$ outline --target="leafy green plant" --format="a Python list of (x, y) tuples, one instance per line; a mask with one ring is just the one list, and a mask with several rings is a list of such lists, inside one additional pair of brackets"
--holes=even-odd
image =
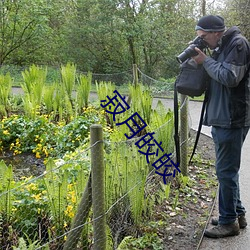
[(0, 213), (5, 216), (6, 221), (9, 222), (11, 216), (13, 203), (13, 194), (9, 191), (13, 188), (14, 184), (14, 180), (12, 166), (10, 165), (9, 164), (8, 168), (2, 159), (0, 162)]
[[(22, 227), (22, 231), (18, 234), (22, 237), (32, 240), (36, 240), (38, 235), (42, 238), (47, 233), (43, 231), (39, 231), (38, 226), (39, 224), (41, 227), (41, 221), (49, 221), (49, 212), (47, 192), (40, 178), (36, 182), (31, 175), (30, 177), (22, 177), (17, 184), (19, 188), (17, 188), (12, 191), (15, 197), (13, 204), (13, 214), (12, 216), (14, 221), (13, 226), (17, 231)], [(26, 237), (28, 234), (28, 238)]]
[(135, 238), (131, 236), (125, 237), (118, 247), (117, 250), (125, 250), (129, 249), (133, 250), (140, 249), (146, 249), (163, 250), (163, 243), (162, 241), (156, 233), (145, 233), (142, 237), (136, 238)]
[(25, 116), (18, 116), (14, 115), (10, 117), (2, 119), (0, 122), (0, 151), (11, 150), (15, 156), (16, 155), (25, 152), (33, 152), (37, 157), (37, 158), (62, 155), (67, 151), (73, 151), (84, 142), (88, 139), (90, 126), (95, 123), (100, 123), (100, 116), (97, 111), (91, 106), (84, 110), (83, 114), (67, 124), (64, 121), (56, 124), (50, 121), (50, 116), (37, 116), (34, 120)]
[[(34, 250), (38, 248), (40, 246), (39, 241), (36, 241), (32, 242), (28, 237), (28, 243), (26, 243), (25, 239), (22, 237), (21, 236), (18, 240), (18, 246), (13, 246), (13, 250)], [(47, 248), (42, 248), (45, 250), (49, 250), (48, 246)]]
[[(115, 90), (115, 85), (111, 82), (103, 82), (97, 83), (96, 81), (96, 86), (99, 102), (101, 105), (101, 101), (107, 99), (107, 96), (111, 97), (115, 96), (114, 95), (113, 91)], [(105, 113), (106, 118), (108, 125), (109, 123), (112, 129), (114, 127), (114, 123), (113, 119), (112, 114)], [(108, 108), (104, 108), (105, 111)]]
[(179, 203), (179, 194), (180, 194), (179, 190), (175, 190), (175, 196), (172, 204), (172, 208), (175, 209), (176, 209)]
[(92, 75), (89, 71), (87, 75), (83, 75), (81, 74), (78, 79), (79, 85), (78, 83), (77, 92), (76, 100), (78, 111), (79, 113), (84, 107), (87, 108), (88, 106), (89, 96), (91, 88), (92, 76)]
[(162, 198), (161, 197), (161, 202), (164, 200), (168, 200), (171, 192), (171, 182), (169, 182), (169, 183), (165, 185), (162, 183), (160, 183), (161, 186), (160, 195)]
[(54, 85), (46, 86), (46, 89), (45, 87), (44, 92), (43, 101), (46, 109), (45, 112), (47, 114), (51, 114), (51, 113), (53, 110), (54, 96), (55, 92), (56, 84), (52, 84)]
[(11, 91), (12, 84), (12, 80), (9, 73), (5, 74), (7, 75), (0, 75), (0, 115), (5, 116), (7, 116), (7, 114), (9, 110), (9, 101), (8, 99), (10, 95)]
[(184, 189), (188, 186), (192, 186), (192, 183), (189, 176), (185, 176), (181, 174), (178, 174), (177, 179), (180, 185), (180, 188)]
[(131, 102), (131, 106), (133, 113), (138, 112), (146, 123), (149, 124), (151, 119), (152, 103), (152, 99), (153, 101), (152, 95), (149, 89), (144, 89), (143, 85), (139, 84), (135, 85), (129, 85), (129, 89), (132, 103)]
[[(49, 160), (46, 165), (46, 171), (48, 172), (45, 179), (44, 177), (44, 179), (46, 190), (47, 191), (50, 202), (50, 208), (54, 218), (56, 218), (59, 224), (63, 223), (62, 222), (63, 213), (66, 208), (67, 187), (67, 176), (63, 174), (58, 175), (58, 171), (55, 171), (56, 165), (55, 165), (53, 160)], [(62, 177), (61, 181), (60, 177)]]
[(76, 77), (76, 65), (75, 65), (71, 63), (67, 63), (66, 66), (61, 66), (61, 71), (62, 85), (65, 90), (68, 97), (71, 102), (72, 102), (72, 93), (75, 85)]
[(149, 125), (150, 131), (155, 132), (154, 138), (160, 143), (161, 142), (162, 142), (161, 146), (164, 150), (166, 154), (167, 153), (173, 152), (174, 147), (173, 134), (174, 125), (173, 112), (165, 108), (161, 101), (159, 101), (156, 106), (155, 110), (152, 111), (151, 118), (151, 122)]
[(46, 81), (47, 69), (47, 68), (44, 69), (40, 67), (33, 65), (29, 68), (29, 69), (22, 72), (23, 79), (24, 81), (21, 85), (21, 86), (24, 91), (24, 95), (23, 100), (24, 104), (24, 108), (26, 115), (27, 115), (34, 118), (37, 114), (37, 112), (40, 112), (40, 108), (42, 100), (43, 94), (43, 89)]

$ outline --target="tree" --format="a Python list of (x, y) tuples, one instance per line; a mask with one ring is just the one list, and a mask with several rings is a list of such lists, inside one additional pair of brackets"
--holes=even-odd
[(225, 19), (226, 24), (228, 27), (233, 26), (239, 26), (243, 34), (249, 39), (250, 39), (250, 2), (247, 0), (225, 0), (223, 5), (224, 7), (222, 11), (221, 12), (222, 14)]
[[(10, 0), (6, 1), (0, 1), (0, 34), (1, 32), (0, 41), (1, 45), (0, 52), (0, 66), (9, 58), (27, 43), (30, 41), (34, 41), (43, 31), (44, 27), (43, 25), (45, 18), (46, 10), (43, 6), (42, 1), (34, 0), (36, 1), (22, 0)], [(31, 53), (38, 48), (42, 46), (41, 39), (35, 44), (33, 43), (34, 47), (27, 49), (26, 54)]]

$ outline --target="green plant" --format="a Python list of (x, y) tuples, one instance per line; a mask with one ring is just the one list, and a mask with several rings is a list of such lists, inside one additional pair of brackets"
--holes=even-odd
[(88, 106), (89, 96), (91, 88), (92, 76), (92, 75), (89, 71), (87, 75), (80, 75), (78, 80), (79, 84), (77, 88), (77, 93), (76, 100), (78, 111), (79, 113), (84, 107), (87, 108)]
[(0, 115), (5, 116), (7, 116), (7, 114), (9, 110), (9, 101), (8, 99), (10, 95), (11, 91), (12, 84), (12, 80), (9, 73), (5, 74), (7, 75), (0, 75)]
[(175, 190), (175, 196), (172, 204), (172, 208), (175, 210), (177, 207), (179, 203), (179, 190)]
[(173, 152), (174, 147), (173, 134), (174, 124), (173, 113), (171, 110), (167, 110), (164, 106), (160, 100), (157, 104), (156, 108), (152, 112), (151, 117), (151, 121), (149, 125), (149, 127), (150, 131), (155, 132), (154, 137), (159, 143), (162, 142), (161, 146), (164, 150), (166, 154), (167, 153)]
[(61, 66), (61, 71), (62, 85), (65, 90), (68, 97), (71, 102), (72, 102), (72, 92), (74, 88), (76, 79), (76, 65), (69, 63), (67, 63), (66, 66)]
[(34, 119), (24, 116), (19, 116), (15, 115), (5, 118), (0, 121), (0, 149), (3, 153), (6, 150), (11, 150), (15, 156), (16, 155), (25, 152), (33, 152), (37, 157), (37, 158), (53, 156), (60, 156), (64, 154), (68, 151), (73, 151), (84, 142), (88, 140), (90, 125), (101, 122), (100, 115), (93, 107), (90, 106), (84, 110), (83, 114), (75, 119), (68, 123), (64, 122), (55, 123), (51, 121), (51, 117), (46, 115), (38, 116)]
[(125, 250), (129, 249), (131, 250), (144, 249), (163, 250), (163, 243), (162, 241), (156, 233), (145, 233), (142, 237), (136, 238), (135, 238), (131, 236), (125, 237), (118, 247), (117, 250)]
[(11, 191), (14, 185), (14, 180), (12, 166), (10, 165), (9, 164), (8, 168), (2, 159), (0, 162), (0, 213), (5, 216), (5, 219), (7, 223), (11, 220), (10, 219), (12, 213), (13, 199), (14, 199), (13, 194)]
[(190, 187), (192, 186), (192, 182), (189, 176), (185, 176), (181, 174), (178, 174), (177, 179), (177, 180), (179, 183), (181, 189), (185, 189), (187, 186)]
[[(27, 243), (23, 237), (20, 237), (18, 240), (18, 246), (13, 246), (13, 250), (34, 250), (39, 248), (40, 246), (40, 242), (37, 240), (33, 242), (32, 241), (27, 234), (26, 236), (25, 234), (25, 238), (27, 239)], [(47, 245), (42, 247), (43, 250), (49, 250), (49, 246)]]
[[(98, 96), (99, 102), (101, 105), (101, 101), (106, 100), (108, 95), (111, 99), (114, 95), (115, 85), (113, 83), (109, 82), (103, 82), (97, 83), (96, 81), (96, 88)], [(111, 127), (112, 128), (114, 127), (114, 123), (113, 119), (112, 114), (105, 113), (106, 118), (107, 122)], [(107, 107), (105, 107), (104, 110), (107, 110)]]
[(161, 187), (161, 188), (160, 192), (159, 190), (161, 197), (162, 195), (161, 202), (164, 200), (168, 200), (171, 192), (171, 182), (169, 182), (169, 183), (165, 185), (162, 183), (160, 183)]
[(52, 84), (54, 85), (46, 86), (46, 89), (45, 87), (44, 92), (43, 101), (46, 108), (46, 114), (51, 114), (51, 113), (53, 110), (54, 96), (55, 92), (56, 84)]
[(19, 235), (26, 238), (27, 234), (29, 237), (26, 239), (35, 240), (39, 234), (42, 239), (46, 232), (39, 230), (38, 225), (43, 228), (42, 221), (49, 221), (49, 212), (47, 192), (40, 178), (36, 182), (31, 175), (30, 177), (22, 177), (20, 181), (17, 184), (19, 187), (12, 191), (15, 197), (13, 204), (13, 216), (12, 214), (13, 222), (13, 226), (17, 231), (23, 228)]
[(44, 69), (34, 65), (32, 65), (29, 69), (22, 72), (23, 79), (24, 81), (21, 85), (21, 86), (24, 91), (23, 104), (24, 102), (24, 110), (26, 114), (30, 117), (34, 118), (37, 114), (37, 112), (40, 112), (40, 108), (42, 100), (43, 94), (43, 89), (46, 81), (47, 69), (47, 68)]
[(139, 84), (135, 85), (131, 85), (130, 83), (129, 88), (131, 99), (131, 104), (132, 112), (138, 112), (146, 123), (149, 124), (151, 120), (152, 102), (152, 95), (149, 89), (144, 89), (143, 85)]
[(50, 209), (54, 219), (56, 220), (57, 224), (58, 227), (62, 226), (64, 214), (65, 209), (66, 211), (67, 201), (67, 191), (68, 176), (65, 174), (61, 172), (55, 171), (56, 167), (55, 162), (51, 159), (49, 159), (46, 165), (46, 172), (47, 170), (46, 178), (44, 178), (44, 185), (45, 185), (48, 196)]

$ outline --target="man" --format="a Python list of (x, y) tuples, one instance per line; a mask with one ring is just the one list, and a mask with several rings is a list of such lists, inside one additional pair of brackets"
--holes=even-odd
[(208, 46), (213, 52), (211, 57), (207, 56), (197, 48), (198, 55), (192, 58), (199, 64), (203, 64), (204, 67), (211, 79), (208, 89), (208, 99), (204, 121), (204, 125), (212, 126), (212, 136), (215, 144), (216, 160), (216, 172), (219, 183), (219, 218), (212, 220), (213, 227), (205, 231), (206, 237), (218, 238), (235, 235), (239, 235), (239, 228), (245, 228), (247, 224), (245, 216), (245, 209), (242, 204), (240, 199), (239, 184), (239, 174), (242, 146), (249, 129), (250, 123), (250, 79), (249, 75), (250, 53), (250, 47), (248, 41), (241, 34), (240, 30), (235, 26), (225, 31), (224, 19), (219, 16), (209, 15), (201, 18), (198, 22), (195, 28), (197, 35), (204, 39)]

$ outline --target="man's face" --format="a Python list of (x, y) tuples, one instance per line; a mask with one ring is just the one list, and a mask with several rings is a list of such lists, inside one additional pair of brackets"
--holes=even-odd
[(211, 49), (215, 49), (218, 45), (219, 39), (220, 41), (221, 33), (222, 32), (208, 32), (201, 30), (197, 30), (196, 32), (198, 36), (202, 38), (207, 43), (209, 48)]

